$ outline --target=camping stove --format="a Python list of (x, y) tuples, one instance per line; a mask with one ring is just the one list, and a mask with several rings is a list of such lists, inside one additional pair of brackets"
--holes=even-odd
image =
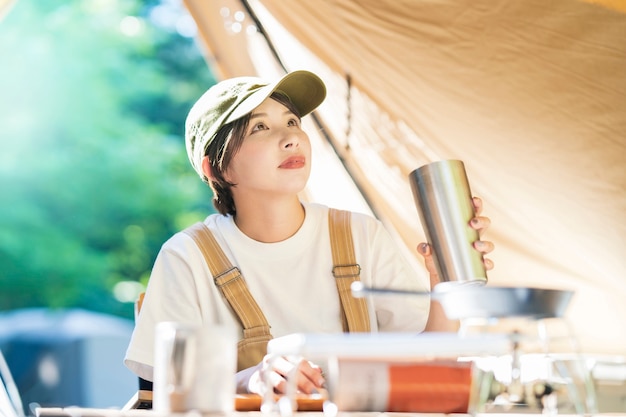
[(574, 292), (565, 290), (524, 287), (503, 287), (467, 285), (437, 285), (431, 293), (384, 288), (365, 287), (360, 282), (352, 285), (353, 296), (378, 295), (421, 296), (428, 295), (435, 301), (441, 303), (447, 318), (461, 322), (459, 333), (461, 337), (496, 335), (509, 338), (510, 353), (499, 356), (484, 355), (462, 359), (475, 361), (478, 369), (472, 403), (473, 413), (505, 412), (555, 414), (560, 413), (589, 415), (597, 412), (596, 397), (590, 367), (579, 351), (577, 340), (563, 316)]
[(507, 335), (511, 342), (511, 352), (505, 355), (499, 356), (472, 358), (479, 370), (475, 388), (474, 413), (540, 413), (546, 415), (568, 414), (581, 415), (590, 415), (597, 412), (596, 397), (589, 367), (584, 356), (579, 353), (577, 341), (564, 318), (501, 317), (496, 319), (461, 319), (460, 335), (464, 336), (499, 333)]

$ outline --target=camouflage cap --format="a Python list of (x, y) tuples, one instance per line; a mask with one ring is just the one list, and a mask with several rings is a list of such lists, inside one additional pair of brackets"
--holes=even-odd
[(213, 140), (221, 127), (250, 113), (275, 91), (279, 91), (288, 96), (302, 117), (310, 113), (321, 104), (326, 95), (326, 88), (322, 80), (316, 75), (308, 71), (298, 70), (287, 74), (277, 81), (270, 83), (255, 77), (238, 77), (222, 81), (216, 84), (204, 93), (191, 109), (186, 119), (185, 130), (186, 147), (189, 159), (193, 167), (201, 178), (205, 177), (202, 171), (202, 160), (209, 145)]

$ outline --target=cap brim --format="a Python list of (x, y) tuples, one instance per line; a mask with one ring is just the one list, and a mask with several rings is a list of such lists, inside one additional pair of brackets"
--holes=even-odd
[(237, 107), (231, 114), (224, 123), (229, 123), (238, 119), (253, 111), (258, 106), (275, 91), (279, 91), (287, 95), (299, 112), (301, 117), (303, 117), (311, 112), (321, 104), (326, 96), (326, 87), (322, 80), (316, 75), (308, 71), (298, 70), (287, 74), (276, 82), (265, 86), (253, 93), (240, 104)]

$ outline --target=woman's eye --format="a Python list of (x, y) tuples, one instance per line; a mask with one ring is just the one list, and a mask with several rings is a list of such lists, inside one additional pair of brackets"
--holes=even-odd
[(257, 131), (264, 130), (267, 128), (265, 124), (263, 123), (258, 123), (254, 125), (251, 130), (253, 132)]
[(288, 126), (298, 126), (300, 125), (300, 121), (296, 118), (292, 118), (294, 119), (290, 119), (288, 123)]

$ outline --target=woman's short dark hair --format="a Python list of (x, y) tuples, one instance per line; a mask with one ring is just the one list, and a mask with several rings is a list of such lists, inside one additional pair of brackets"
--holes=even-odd
[[(231, 188), (237, 185), (230, 182), (225, 179), (225, 173), (228, 169), (231, 163), (233, 158), (239, 150), (243, 142), (250, 119), (251, 115), (250, 113), (243, 117), (223, 126), (217, 133), (215, 138), (209, 145), (205, 152), (205, 156), (209, 157), (212, 173), (212, 179), (204, 178), (213, 191), (213, 203), (218, 212), (224, 215), (230, 214), (235, 216), (236, 210)], [(300, 119), (300, 114), (288, 97), (279, 91), (276, 91), (269, 96), (285, 106), (295, 115)]]

